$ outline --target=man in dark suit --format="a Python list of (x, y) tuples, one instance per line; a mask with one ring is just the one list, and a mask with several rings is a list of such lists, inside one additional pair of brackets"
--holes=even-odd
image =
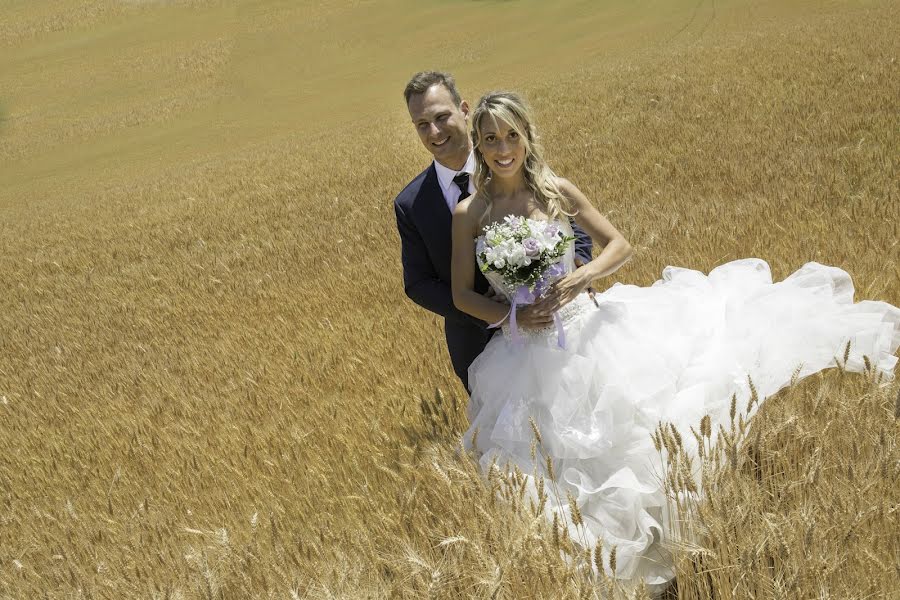
[[(404, 90), (404, 95), (413, 124), (424, 146), (434, 157), (432, 164), (409, 183), (394, 201), (394, 205), (400, 238), (405, 292), (417, 304), (444, 317), (445, 336), (453, 368), (465, 387), (469, 391), (467, 372), (469, 366), (482, 351), (496, 330), (486, 328), (487, 324), (459, 310), (454, 306), (451, 290), (451, 234), (452, 214), (457, 202), (474, 192), (472, 180), (475, 165), (468, 128), (469, 107), (457, 91), (454, 79), (447, 73), (424, 71), (414, 75)], [(576, 255), (585, 262), (591, 261), (592, 240), (573, 222), (576, 239)], [(476, 268), (475, 291), (490, 294), (490, 285)], [(529, 306), (517, 310), (517, 321), (526, 328), (531, 317)]]

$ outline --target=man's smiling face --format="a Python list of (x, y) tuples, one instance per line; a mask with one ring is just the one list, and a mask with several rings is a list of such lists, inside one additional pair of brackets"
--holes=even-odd
[(471, 149), (467, 128), (468, 105), (464, 100), (457, 106), (454, 102), (451, 94), (447, 88), (437, 83), (428, 88), (424, 93), (411, 96), (408, 105), (410, 116), (422, 143), (442, 165), (455, 170), (463, 168)]

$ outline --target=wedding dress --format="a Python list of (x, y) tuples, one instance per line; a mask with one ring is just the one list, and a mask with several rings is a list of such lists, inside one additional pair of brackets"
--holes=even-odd
[[(853, 302), (854, 287), (846, 271), (811, 261), (783, 281), (774, 284), (766, 261), (746, 258), (721, 265), (707, 275), (685, 268), (665, 267), (661, 279), (649, 287), (616, 284), (592, 300), (584, 293), (559, 311), (564, 331), (564, 348), (560, 347), (556, 326), (539, 331), (519, 329), (520, 340), (512, 340), (508, 324), (503, 326), (503, 335), (495, 335), (469, 368), (471, 395), (468, 411), (471, 424), (463, 439), (470, 449), (474, 433), (482, 467), (518, 465), (526, 475), (536, 470), (548, 478), (544, 465), (531, 463), (532, 417), (540, 432), (544, 449), (553, 459), (558, 495), (548, 498), (547, 517), (556, 511), (573, 539), (592, 547), (601, 537), (605, 551), (617, 547), (617, 578), (662, 585), (673, 577), (671, 560), (660, 544), (669, 529), (661, 475), (663, 468), (650, 436), (661, 420), (673, 423), (690, 441), (689, 427), (710, 414), (713, 431), (730, 424), (729, 409), (733, 393), (743, 408), (749, 397), (749, 376), (762, 400), (789, 384), (797, 368), (801, 378), (835, 365), (850, 340), (848, 370), (864, 370), (864, 356), (889, 379), (893, 374), (900, 337), (900, 309), (882, 301)], [(574, 496), (585, 525), (576, 529), (572, 523), (565, 492)], [(498, 274), (485, 274), (498, 294), (504, 290)], [(574, 251), (570, 248), (563, 260), (567, 272), (574, 270)], [(560, 227), (572, 234), (568, 223), (560, 220)]]

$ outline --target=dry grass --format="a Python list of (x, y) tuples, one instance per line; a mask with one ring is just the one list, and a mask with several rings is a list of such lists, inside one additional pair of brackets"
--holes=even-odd
[[(683, 520), (677, 524), (677, 564), (680, 598), (767, 598), (790, 597), (887, 598), (896, 596), (898, 541), (897, 501), (900, 490), (900, 450), (898, 446), (897, 389), (878, 385), (879, 375), (849, 377), (843, 371), (797, 384), (786, 393), (767, 400), (748, 426), (739, 408), (730, 430), (720, 432), (717, 445), (701, 433), (706, 450), (703, 460), (688, 469), (697, 475), (695, 483), (687, 477), (675, 478), (668, 487), (673, 504), (680, 504)], [(687, 463), (683, 451), (676, 450), (668, 472), (684, 472), (674, 465)], [(700, 499), (692, 484), (698, 484), (711, 492)]]
[[(527, 3), (478, 3), (465, 18), (475, 42), (443, 61), (447, 48), (395, 37), (417, 23), (448, 17), (458, 5), (391, 3), (370, 29), (352, 17), (359, 8), (255, 3), (96, 3), (96, 10), (54, 10), (70, 4), (9, 3), (16, 20), (0, 23), (0, 282), (0, 598), (593, 597), (612, 582), (594, 582), (577, 561), (561, 558), (576, 548), (518, 497), (519, 476), (480, 476), (454, 447), (466, 423), (464, 397), (451, 373), (437, 319), (412, 306), (402, 293), (391, 198), (427, 162), (397, 99), (405, 76), (426, 63), (455, 69), (470, 98), (498, 85), (522, 88), (536, 107), (554, 167), (580, 185), (638, 249), (633, 262), (610, 280), (650, 284), (668, 263), (705, 270), (733, 257), (760, 256), (780, 279), (809, 259), (841, 266), (853, 275), (858, 296), (900, 304), (897, 6), (890, 2), (735, 2), (610, 5), (604, 12), (576, 2), (582, 21)], [(834, 371), (767, 399), (736, 451), (717, 445), (703, 481), (710, 500), (685, 513), (696, 536), (678, 557), (681, 598), (884, 597), (892, 593), (900, 557), (897, 386), (875, 388), (867, 378)], [(331, 42), (319, 72), (294, 56), (292, 42), (314, 44)], [(416, 33), (431, 41), (442, 27), (428, 24)], [(499, 21), (532, 34), (495, 33)], [(345, 75), (354, 79), (359, 94), (346, 94)]]

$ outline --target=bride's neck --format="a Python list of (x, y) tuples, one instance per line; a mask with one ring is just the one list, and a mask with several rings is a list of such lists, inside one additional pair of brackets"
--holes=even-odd
[(524, 177), (520, 171), (516, 176), (507, 178), (500, 178), (496, 176), (492, 176), (488, 188), (491, 196), (495, 197), (512, 197), (521, 194), (527, 190), (527, 185)]

